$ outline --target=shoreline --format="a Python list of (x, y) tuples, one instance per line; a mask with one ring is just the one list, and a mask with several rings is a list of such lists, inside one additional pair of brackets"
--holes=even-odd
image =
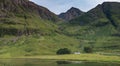
[(65, 60), (68, 61), (66, 60), (71, 61), (86, 61), (99, 62), (116, 62), (120, 63), (120, 56), (111, 56), (96, 54), (80, 54), (78, 55), (72, 54), (68, 55), (46, 55), (32, 56), (25, 56), (17, 57), (3, 58), (0, 57), (0, 59), (34, 59), (47, 60)]

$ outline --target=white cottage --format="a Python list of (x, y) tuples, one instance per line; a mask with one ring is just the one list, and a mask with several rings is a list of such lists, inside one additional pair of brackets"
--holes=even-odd
[(82, 54), (79, 52), (74, 52), (74, 54)]

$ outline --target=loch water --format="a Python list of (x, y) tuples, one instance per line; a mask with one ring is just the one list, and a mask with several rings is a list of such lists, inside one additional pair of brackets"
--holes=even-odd
[(62, 61), (58, 60), (60, 61), (56, 60), (47, 60), (33, 59), (0, 59), (0, 66), (120, 66), (120, 63), (114, 62), (97, 62), (83, 61)]

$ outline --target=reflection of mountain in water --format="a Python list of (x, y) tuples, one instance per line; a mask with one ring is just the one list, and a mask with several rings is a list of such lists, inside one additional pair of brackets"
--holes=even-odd
[(107, 62), (94, 62), (80, 61), (60, 61), (50, 60), (46, 60), (32, 59), (0, 59), (0, 66), (120, 66), (120, 64), (118, 63), (112, 63), (110, 62), (111, 63)]

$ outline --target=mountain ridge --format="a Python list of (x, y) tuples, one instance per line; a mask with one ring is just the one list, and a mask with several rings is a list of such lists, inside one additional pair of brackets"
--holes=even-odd
[(1, 7), (3, 11), (15, 12), (16, 13), (23, 14), (27, 12), (28, 12), (32, 13), (30, 12), (38, 14), (41, 18), (49, 20), (58, 21), (55, 19), (58, 19), (57, 16), (46, 8), (38, 5), (33, 2), (32, 2), (28, 0), (10, 0), (12, 1), (6, 0), (2, 0), (0, 1), (1, 5), (0, 3), (1, 6), (0, 7)]
[[(98, 19), (97, 18), (101, 18), (102, 19), (102, 18), (106, 18), (107, 20), (109, 20), (109, 21), (113, 21), (113, 20), (111, 20), (111, 18), (107, 16), (110, 16), (110, 14), (107, 13), (111, 10), (112, 12), (115, 12), (111, 10), (112, 9), (114, 10), (114, 8), (112, 6), (115, 6), (116, 5), (116, 9), (119, 11), (119, 5), (120, 5), (120, 3), (119, 2), (104, 2), (103, 4), (100, 4), (95, 7), (95, 8), (92, 9), (83, 15), (85, 15), (75, 18), (75, 20), (74, 19), (69, 22), (71, 22), (74, 23), (74, 21), (76, 20), (76, 23), (77, 23), (77, 20), (80, 21), (79, 24), (81, 23), (81, 25), (85, 23), (87, 24), (87, 22), (90, 23), (90, 22), (93, 22)], [(115, 23), (111, 22), (113, 24), (113, 26), (116, 26), (116, 24)], [(112, 5), (113, 3), (114, 5)], [(90, 16), (89, 18), (88, 16)], [(86, 20), (88, 20), (86, 21)], [(117, 4), (117, 5), (116, 4)], [(110, 5), (111, 5), (111, 6)], [(111, 8), (110, 8), (111, 7)], [(100, 14), (99, 14), (100, 13)], [(118, 14), (119, 15), (119, 14)], [(86, 18), (87, 17), (87, 18)]]

